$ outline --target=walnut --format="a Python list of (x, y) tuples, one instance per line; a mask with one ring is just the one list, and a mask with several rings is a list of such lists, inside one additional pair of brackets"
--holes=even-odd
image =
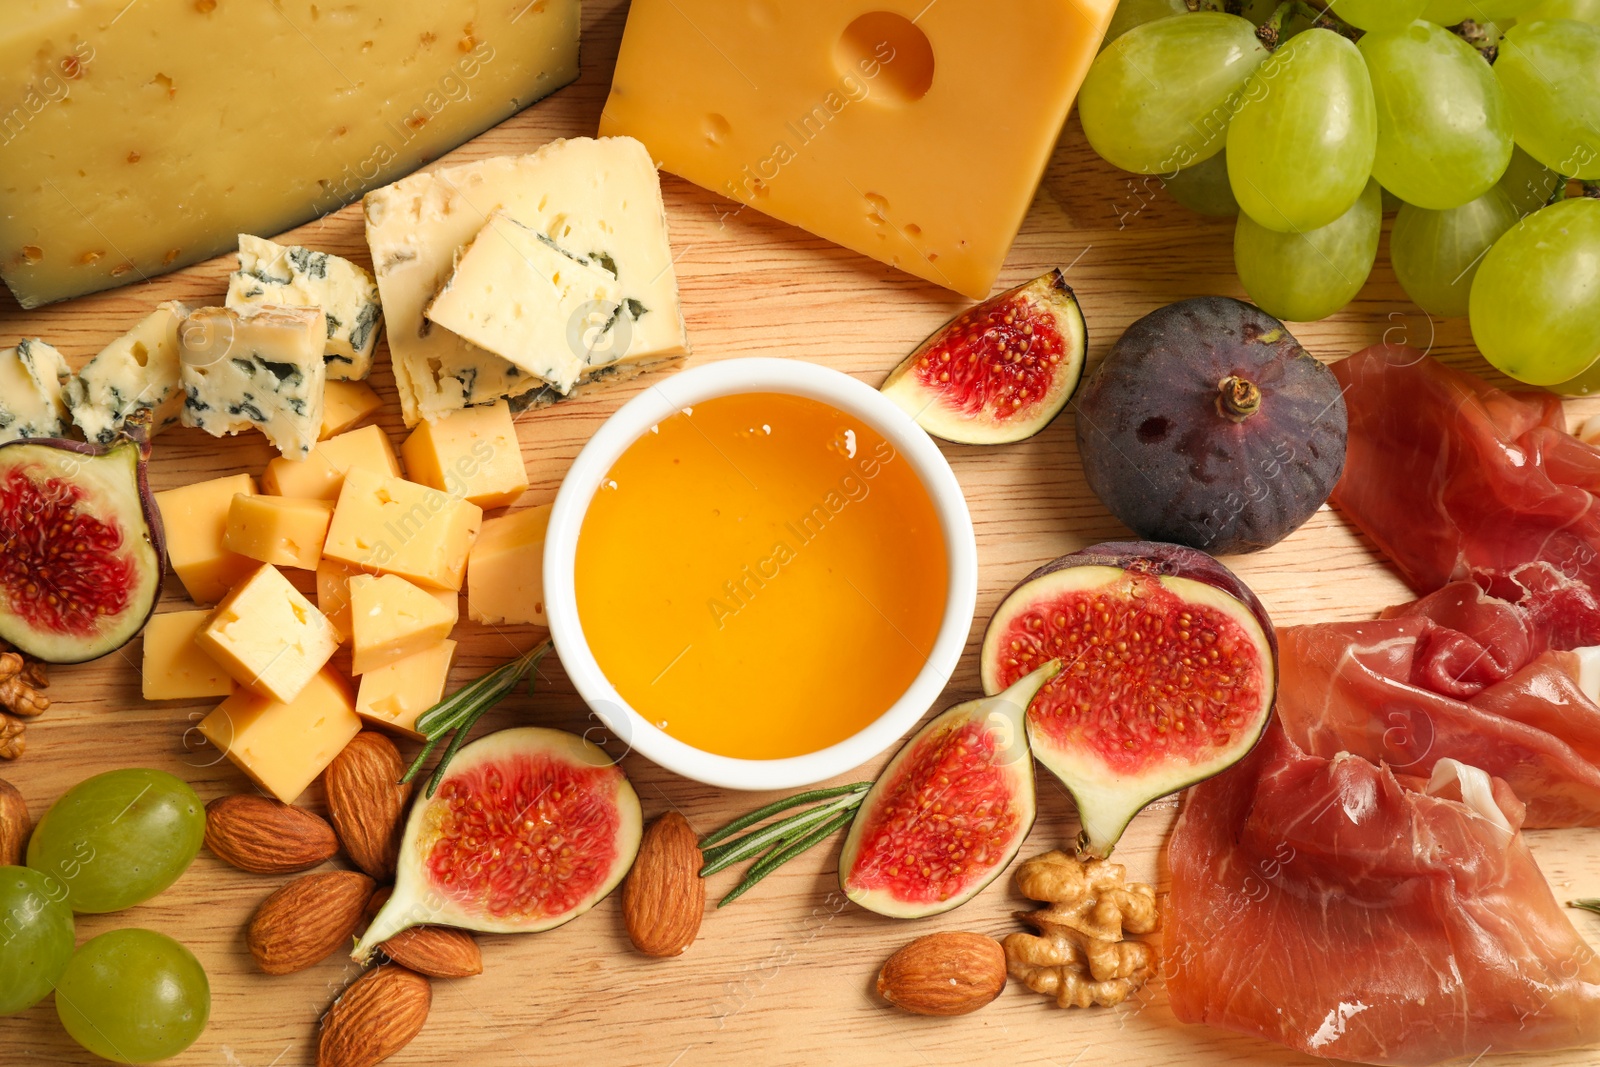
[(1146, 934), (1158, 929), (1159, 915), (1152, 886), (1127, 882), (1123, 866), (1099, 859), (1082, 861), (1055, 850), (1022, 864), (1014, 877), (1019, 890), (1031, 899), (1049, 903), (1049, 907), (1017, 916), (1037, 928), (1039, 934), (1013, 933), (1003, 942), (1010, 975), (1038, 993), (1055, 996), (1060, 1007), (1110, 1006), (1121, 1003), (1147, 982), (1154, 967), (1154, 951), (1147, 942), (1125, 939), (1127, 934)]
[(21, 756), (25, 749), (25, 725), (22, 720), (0, 712), (0, 759), (13, 760)]
[(50, 702), (29, 679), (38, 676), (38, 672), (30, 670), (29, 665), (19, 653), (13, 652), (0, 653), (0, 708), (16, 717), (33, 718), (49, 708)]

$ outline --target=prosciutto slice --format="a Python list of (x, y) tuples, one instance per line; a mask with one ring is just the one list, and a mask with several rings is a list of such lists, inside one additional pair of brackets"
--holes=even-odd
[(1600, 825), (1600, 706), (1594, 698), (1600, 686), (1600, 650), (1562, 651), (1550, 649), (1550, 628), (1537, 612), (1487, 596), (1473, 583), (1461, 581), (1415, 603), (1389, 611), (1379, 621), (1290, 627), (1279, 631), (1281, 679), (1277, 711), (1287, 735), (1305, 752), (1331, 758), (1345, 751), (1409, 774), (1430, 776), (1441, 759), (1458, 759), (1504, 780), (1527, 807), (1526, 825), (1537, 827)]
[(1302, 753), (1275, 724), (1251, 756), (1233, 770), (1190, 790), (1169, 847), (1172, 887), (1165, 923), (1164, 964), (1172, 1007), (1179, 1019), (1260, 1036), (1314, 1056), (1379, 1064), (1422, 1065), (1485, 1053), (1545, 1051), (1600, 1042), (1600, 961), (1565, 917), (1521, 837), (1522, 807), (1505, 783), (1452, 760), (1438, 761), (1432, 780), (1404, 777), (1356, 756), (1319, 757)]
[(1554, 648), (1600, 644), (1600, 518), (1594, 494), (1600, 493), (1600, 450), (1567, 433), (1560, 400), (1544, 392), (1507, 392), (1405, 346), (1377, 345), (1331, 366), (1344, 388), (1349, 421), (1346, 470), (1331, 499), (1346, 516), (1372, 538), (1418, 594), (1432, 593), (1451, 581), (1470, 579), (1500, 598), (1537, 608), (1558, 626)]

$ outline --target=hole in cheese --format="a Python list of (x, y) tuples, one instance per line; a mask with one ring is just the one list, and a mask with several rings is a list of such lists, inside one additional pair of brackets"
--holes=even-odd
[(934, 71), (934, 54), (928, 38), (916, 24), (902, 15), (893, 12), (877, 11), (858, 16), (845, 30), (835, 48), (835, 63), (842, 74), (866, 78), (870, 87), (868, 99), (906, 104), (922, 99), (931, 87)]

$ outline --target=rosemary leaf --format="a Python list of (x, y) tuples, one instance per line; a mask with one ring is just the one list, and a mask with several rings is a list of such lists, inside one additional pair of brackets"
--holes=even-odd
[(846, 794), (758, 829), (713, 851), (700, 871), (702, 878), (716, 873), (742, 859), (763, 851), (770, 845), (789, 841), (840, 811), (854, 812), (860, 803), (860, 797), (854, 794)]
[(841, 812), (835, 817), (807, 835), (775, 852), (767, 855), (749, 868), (741, 882), (718, 902), (718, 908), (723, 907), (745, 893), (778, 867), (820, 843), (848, 824), (855, 815), (854, 808)]
[(814, 801), (827, 799), (849, 793), (865, 793), (871, 786), (871, 782), (859, 782), (846, 785), (809, 791), (779, 800), (738, 818), (702, 839), (699, 846), (704, 850), (736, 833), (781, 811)]
[(545, 641), (522, 655), (463, 687), (440, 701), (417, 718), (415, 729), (426, 737), (426, 745), (400, 780), (402, 784), (412, 781), (419, 773), (432, 751), (450, 734), (450, 740), (429, 781), (425, 795), (432, 796), (443, 778), (447, 766), (466, 741), (471, 729), (482, 716), (515, 688), (524, 677), (529, 678), (529, 693), (533, 691), (534, 673), (538, 663), (552, 648), (551, 642)]
[(1567, 906), (1591, 911), (1600, 914), (1600, 898), (1591, 898), (1589, 899), (1578, 899), (1569, 901)]

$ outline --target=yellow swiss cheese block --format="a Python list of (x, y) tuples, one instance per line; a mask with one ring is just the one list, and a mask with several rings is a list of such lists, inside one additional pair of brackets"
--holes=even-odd
[(280, 457), (270, 460), (262, 477), (262, 490), (271, 495), (337, 500), (345, 475), (353, 467), (360, 467), (382, 474), (398, 477), (401, 471), (392, 443), (382, 429), (376, 426), (367, 426), (320, 441), (305, 460)]
[(274, 234), (358, 200), (365, 191), (406, 174), (576, 78), (581, 0), (440, 3), (436, 0), (350, 0), (328, 5), (296, 0), (6, 0), (0, 7), (0, 273), (25, 307), (135, 281), (230, 251), (240, 233)]
[(544, 543), (552, 506), (545, 504), (486, 520), (470, 555), (467, 579), (469, 619), (492, 624), (545, 624), (542, 575)]
[(145, 700), (171, 700), (229, 696), (235, 692), (235, 683), (228, 673), (195, 644), (195, 639), (211, 614), (207, 609), (161, 613), (151, 617), (143, 630), (142, 695)]
[(442, 698), (457, 646), (455, 641), (443, 640), (437, 644), (399, 660), (361, 675), (355, 712), (369, 723), (418, 740), (426, 738), (415, 730), (416, 719)]
[(348, 683), (329, 668), (316, 673), (292, 702), (278, 702), (242, 689), (212, 711), (198, 726), (200, 732), (263, 789), (286, 803), (292, 803), (361, 729), (362, 721), (355, 713)]
[(332, 625), (274, 566), (262, 565), (218, 605), (195, 639), (198, 646), (228, 672), (241, 686), (279, 702), (291, 702), (336, 652), (340, 638)]
[(324, 549), (325, 558), (370, 573), (393, 574), (430, 589), (460, 590), (469, 552), (484, 518), (478, 506), (422, 485), (353, 467), (345, 477)]
[(490, 405), (462, 410), (439, 420), (421, 422), (402, 445), (401, 452), (410, 480), (462, 497), (486, 510), (511, 504), (528, 489), (529, 481), (508, 402), (501, 400)]
[(376, 392), (365, 381), (349, 381), (327, 380), (324, 392), (324, 412), (318, 440), (325, 441), (349, 430), (381, 409), (382, 401)]
[(362, 574), (349, 578), (349, 604), (352, 638), (352, 674), (361, 675), (419, 652), (444, 640), (455, 624), (456, 612), (440, 602), (434, 594), (394, 575), (373, 576)]
[(727, 213), (750, 207), (972, 298), (987, 296), (1030, 203), (1064, 121), (1117, 4), (1114, 0), (917, 0), (906, 3), (861, 0), (728, 3), (724, 0), (634, 0), (600, 127), (602, 136), (629, 135), (641, 140), (665, 169), (738, 202)]
[(318, 565), (334, 505), (332, 501), (278, 496), (237, 494), (231, 506), (224, 539), (225, 547), (244, 556), (277, 566), (314, 570)]
[(224, 544), (228, 518), (234, 498), (240, 494), (256, 494), (255, 480), (246, 474), (238, 474), (159, 492), (155, 496), (162, 518), (169, 561), (191, 599), (198, 604), (212, 604), (222, 599), (228, 591), (258, 566), (258, 562), (230, 550)]

